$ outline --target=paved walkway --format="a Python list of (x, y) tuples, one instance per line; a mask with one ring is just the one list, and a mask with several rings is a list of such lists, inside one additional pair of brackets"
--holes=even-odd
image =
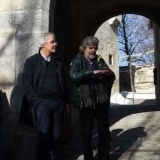
[[(160, 106), (142, 105), (140, 106), (115, 106), (111, 108), (109, 114), (110, 124), (111, 138), (112, 136), (110, 155), (110, 160), (160, 160)], [(18, 131), (19, 127), (12, 130), (14, 131), (10, 131), (9, 137), (7, 137), (8, 142), (7, 143), (7, 158), (4, 160), (33, 160), (34, 155), (35, 151), (36, 139), (36, 133), (33, 129), (33, 132), (27, 128), (27, 133), (24, 128), (20, 129), (24, 132)], [(72, 136), (71, 140), (66, 142), (61, 145), (61, 149), (59, 151), (59, 156), (61, 160), (83, 160), (82, 145), (81, 141), (80, 128), (79, 122), (77, 122), (72, 131)], [(95, 156), (95, 160), (96, 160), (97, 148), (97, 143), (98, 137), (97, 133), (96, 122), (93, 129), (93, 136), (92, 140), (93, 146), (93, 152)], [(1, 144), (1, 148), (4, 148), (5, 145)], [(0, 141), (4, 142), (3, 139)]]
[[(110, 127), (112, 139), (111, 144), (110, 156), (110, 160), (160, 160), (160, 110), (160, 106), (144, 105), (139, 106), (116, 106), (110, 110)], [(83, 160), (82, 150), (81, 145), (81, 139), (80, 134), (79, 123), (73, 130), (72, 141), (63, 145), (62, 149), (60, 152), (66, 156), (61, 159), (66, 160)], [(97, 152), (96, 146), (98, 135), (97, 136), (96, 126), (95, 124), (93, 134), (93, 152), (95, 156)]]
[(122, 108), (112, 109), (110, 112), (110, 116), (111, 124), (110, 128), (112, 136), (111, 150), (110, 154), (111, 160), (160, 160), (160, 124), (159, 125), (160, 119), (160, 106), (144, 105), (140, 105), (142, 106), (123, 106)]

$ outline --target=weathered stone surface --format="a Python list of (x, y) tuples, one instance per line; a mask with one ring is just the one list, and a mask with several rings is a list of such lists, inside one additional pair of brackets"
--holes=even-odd
[(21, 105), (23, 96), (23, 90), (21, 84), (21, 73), (23, 70), (23, 66), (26, 58), (38, 52), (39, 46), (39, 35), (43, 32), (48, 32), (49, 16), (49, 12), (40, 9), (38, 10), (23, 10), (15, 11), (7, 12), (9, 11), (4, 11), (0, 13), (0, 20), (1, 18), (0, 25), (1, 26), (0, 35), (0, 87), (3, 93), (3, 114), (5, 123), (9, 124), (13, 123), (17, 123)]
[[(138, 66), (131, 72), (133, 73), (135, 89), (136, 93), (155, 93), (154, 77), (153, 73), (154, 67), (154, 65), (153, 64), (149, 65)], [(126, 90), (126, 91), (129, 90), (129, 81), (130, 83), (129, 73), (127, 69), (126, 71), (122, 71), (121, 70), (120, 75), (121, 91)]]
[[(28, 33), (28, 32), (30, 33), (35, 31), (37, 32), (41, 32), (42, 27), (42, 23), (46, 23), (45, 26), (48, 25), (48, 17), (48, 12), (41, 10), (32, 10), (30, 11), (24, 11), (20, 13), (17, 12), (15, 19), (15, 23), (16, 29), (17, 31), (22, 33), (25, 34), (23, 33)], [(44, 27), (42, 28), (49, 29), (46, 26), (46, 28)]]
[(1, 75), (0, 73), (0, 81), (1, 85), (9, 85), (14, 84), (15, 76), (15, 63), (14, 58), (8, 58), (6, 61), (6, 58), (1, 58), (0, 63), (1, 66), (0, 71)]
[[(102, 56), (112, 70), (115, 72), (116, 78), (112, 92), (118, 92), (119, 90), (119, 75), (118, 58), (118, 45), (117, 28), (117, 22), (116, 24), (112, 26), (109, 25), (109, 21), (106, 21), (101, 25), (95, 34), (95, 35), (100, 41), (98, 50), (98, 54), (102, 55)], [(112, 64), (109, 64), (109, 56), (112, 56)]]
[(36, 32), (31, 34), (30, 33), (26, 34), (19, 34), (17, 35), (16, 48), (17, 52), (16, 53), (16, 74), (18, 74), (22, 72), (24, 63), (27, 58), (32, 55), (36, 53), (38, 53), (39, 47), (40, 46), (39, 43), (39, 37), (41, 33)]
[(1, 33), (0, 38), (0, 86), (5, 85), (3, 86), (12, 85), (14, 84), (15, 76), (15, 54), (14, 56), (15, 50), (15, 43), (14, 34), (11, 32), (3, 32), (5, 33)]
[(25, 33), (36, 31), (37, 32), (45, 31), (48, 29), (49, 19), (49, 12), (40, 9), (40, 10), (21, 11), (9, 12), (1, 12), (0, 16), (1, 22), (0, 20), (1, 32), (9, 31), (20, 32)]
[(22, 0), (11, 0), (13, 1), (9, 0), (0, 0), (0, 11), (4, 11), (7, 10), (8, 11), (21, 9), (22, 7)]
[[(160, 118), (159, 117), (160, 112), (158, 111), (154, 111), (150, 112), (149, 111), (148, 109), (153, 107), (155, 106), (146, 107), (148, 106), (143, 106), (144, 109), (149, 112), (147, 112), (140, 112), (140, 106), (134, 107), (134, 110), (128, 106), (125, 108), (121, 109), (111, 110), (110, 119), (112, 121), (116, 122), (110, 128), (112, 136), (111, 151), (111, 159), (113, 159), (117, 157), (117, 159), (122, 160), (127, 160), (129, 159), (134, 160), (139, 159), (148, 160), (155, 159), (153, 160), (158, 160), (158, 156), (160, 152), (159, 147), (160, 149), (159, 139), (160, 141), (159, 132), (160, 126), (154, 123), (159, 122)], [(158, 110), (158, 105), (157, 108)], [(115, 120), (117, 119), (118, 121)]]
[[(0, 45), (1, 43), (0, 50), (0, 65), (3, 67), (0, 67), (1, 74), (0, 75), (0, 82), (12, 83), (13, 85), (15, 78), (15, 74), (17, 75), (21, 70), (22, 72), (23, 65), (26, 58), (27, 57), (37, 52), (39, 47), (38, 42), (39, 36), (41, 32), (47, 32), (48, 28), (48, 11), (38, 10), (34, 12), (24, 11), (19, 11), (12, 13), (7, 12), (3, 12), (3, 14), (0, 14), (0, 18), (2, 18), (1, 22), (0, 20), (0, 25), (2, 28), (0, 36)], [(42, 22), (47, 21), (47, 24)], [(16, 28), (16, 33), (15, 31)], [(16, 49), (16, 54), (15, 52)], [(16, 68), (15, 66), (16, 63)]]
[[(42, 32), (46, 32), (49, 31), (49, 16), (49, 12), (47, 11), (42, 10), (41, 13), (41, 30)], [(51, 16), (55, 17), (54, 16), (54, 12), (52, 15), (50, 15)], [(52, 23), (54, 23), (53, 21)]]
[[(37, 9), (38, 7), (38, 5), (36, 4), (38, 4), (37, 0), (23, 0), (22, 9), (24, 10), (28, 10)], [(39, 1), (40, 0), (38, 0), (38, 1)]]
[(146, 66), (137, 67), (135, 71), (135, 83), (140, 83), (144, 82), (147, 83), (145, 82), (152, 83), (153, 83), (153, 73), (154, 65), (144, 65)]
[(13, 12), (3, 11), (4, 12), (0, 12), (0, 20), (1, 18), (0, 23), (1, 28), (0, 32), (4, 32), (8, 31), (12, 32), (10, 31), (16, 32), (14, 31), (15, 29), (15, 20), (14, 20), (15, 18), (15, 14)]
[[(43, 9), (47, 11), (49, 11), (50, 7), (50, 1), (52, 0), (44, 0), (46, 1), (42, 0), (38, 0), (37, 3), (37, 8), (39, 8)], [(53, 1), (55, 4), (57, 0), (53, 0)]]

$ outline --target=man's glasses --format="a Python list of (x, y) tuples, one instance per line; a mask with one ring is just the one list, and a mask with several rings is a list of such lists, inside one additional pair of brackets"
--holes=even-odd
[(59, 43), (57, 42), (53, 40), (54, 41), (48, 42), (53, 44), (56, 45)]

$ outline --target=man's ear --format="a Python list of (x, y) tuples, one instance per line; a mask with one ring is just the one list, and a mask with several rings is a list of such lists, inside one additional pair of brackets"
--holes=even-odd
[(46, 43), (45, 43), (41, 45), (41, 48), (45, 48), (44, 47)]

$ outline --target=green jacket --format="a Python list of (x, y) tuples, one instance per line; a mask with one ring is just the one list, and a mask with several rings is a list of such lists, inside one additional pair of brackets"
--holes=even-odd
[[(92, 70), (84, 70), (83, 67), (83, 53), (78, 53), (72, 61), (70, 65), (70, 67), (69, 76), (73, 84), (71, 100), (72, 106), (76, 108), (80, 108), (80, 109), (84, 108), (84, 106), (82, 100), (82, 91), (81, 86), (84, 82), (85, 84), (85, 80), (94, 75)], [(105, 62), (103, 58), (100, 57), (102, 56), (97, 55), (96, 58), (96, 60), (98, 64), (98, 68), (95, 69), (99, 70), (98, 69), (106, 68), (106, 67), (110, 70), (109, 74), (105, 75), (105, 79), (103, 84), (106, 89), (106, 92), (107, 90), (110, 97), (110, 94), (111, 88), (115, 79), (115, 75), (111, 69), (108, 66)]]

